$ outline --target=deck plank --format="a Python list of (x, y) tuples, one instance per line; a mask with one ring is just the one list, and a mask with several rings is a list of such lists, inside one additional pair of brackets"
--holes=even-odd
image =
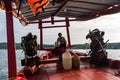
[(81, 61), (80, 69), (65, 70), (61, 67), (56, 67), (56, 63), (52, 64), (54, 63), (50, 64), (46, 64), (44, 67), (44, 69), (41, 69), (36, 72), (33, 76), (30, 76), (26, 79), (29, 80), (120, 80), (120, 77), (115, 76), (113, 73), (114, 73), (114, 69), (112, 69), (109, 67), (100, 67), (90, 66), (90, 65), (86, 63), (82, 63)]
[(31, 76), (28, 77), (27, 80), (49, 80), (49, 78), (46, 70), (43, 69), (39, 69), (36, 73)]
[[(109, 73), (103, 71), (96, 68), (87, 68), (85, 69), (71, 70), (65, 72), (63, 71), (64, 72), (60, 71), (62, 72), (58, 71), (57, 73), (57, 69), (55, 73), (55, 70), (53, 73), (55, 74), (52, 74), (52, 71), (49, 70), (50, 74), (49, 76), (49, 80), (120, 80), (120, 78), (113, 75)], [(51, 69), (54, 70), (56, 69)]]

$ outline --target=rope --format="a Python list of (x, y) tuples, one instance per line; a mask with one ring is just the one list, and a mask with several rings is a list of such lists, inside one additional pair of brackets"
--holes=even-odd
[(105, 55), (107, 56), (106, 52), (105, 52), (103, 47), (100, 41), (95, 37), (94, 37), (99, 43), (102, 50)]

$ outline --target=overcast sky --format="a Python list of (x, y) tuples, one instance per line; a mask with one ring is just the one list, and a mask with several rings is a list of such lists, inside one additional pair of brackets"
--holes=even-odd
[[(120, 13), (115, 14), (106, 16), (104, 16), (100, 17), (96, 19), (85, 21), (70, 22), (70, 33), (71, 33), (70, 35), (72, 44), (80, 44), (89, 43), (89, 40), (84, 39), (89, 31), (89, 29), (94, 30), (92, 29), (98, 28), (100, 30), (105, 32), (105, 37), (104, 35), (105, 41), (109, 39), (109, 42), (120, 42)], [(39, 31), (37, 23), (36, 25), (29, 25), (25, 27), (24, 27), (19, 23), (18, 19), (14, 18), (14, 28), (15, 38), (15, 42), (20, 43), (21, 41), (21, 37), (25, 35), (27, 35), (27, 33), (32, 32), (33, 34), (38, 36), (38, 39), (37, 40), (39, 44)], [(61, 32), (62, 34), (63, 32), (63, 36), (67, 39), (66, 35), (66, 31), (65, 28), (53, 28), (55, 29), (49, 28), (51, 29), (44, 29), (44, 43), (50, 44), (54, 44), (54, 43), (56, 40), (58, 36), (57, 37), (57, 33)], [(0, 11), (0, 35), (1, 39), (0, 37), (0, 42), (5, 42), (7, 41), (6, 32), (6, 21), (5, 12), (1, 10)], [(64, 25), (66, 23), (59, 23), (60, 25)], [(50, 25), (48, 24), (43, 24), (46, 25)]]

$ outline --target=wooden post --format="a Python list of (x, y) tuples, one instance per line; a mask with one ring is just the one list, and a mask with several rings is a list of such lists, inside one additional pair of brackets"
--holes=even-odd
[(40, 34), (40, 50), (44, 49), (43, 48), (43, 33), (42, 24), (42, 20), (39, 20), (39, 24)]
[(51, 23), (54, 24), (54, 17), (52, 15), (51, 19)]
[(68, 47), (72, 46), (71, 45), (70, 36), (69, 30), (69, 26), (70, 26), (68, 17), (64, 18), (66, 19), (66, 29), (68, 41)]
[(7, 41), (8, 55), (8, 76), (9, 80), (13, 79), (13, 80), (17, 77), (17, 73), (16, 60), (16, 54), (15, 50), (16, 50), (15, 46), (14, 37), (14, 33), (13, 20), (12, 11), (11, 13), (12, 9), (11, 2), (8, 0), (4, 0), (6, 9), (6, 22), (7, 36)]

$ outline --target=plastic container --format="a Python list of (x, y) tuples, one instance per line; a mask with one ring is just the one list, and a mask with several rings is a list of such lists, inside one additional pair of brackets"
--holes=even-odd
[(62, 58), (63, 68), (67, 70), (70, 69), (72, 69), (72, 57), (68, 50), (64, 53), (63, 52)]
[(72, 68), (79, 69), (80, 67), (80, 58), (79, 57), (75, 52), (72, 58)]

